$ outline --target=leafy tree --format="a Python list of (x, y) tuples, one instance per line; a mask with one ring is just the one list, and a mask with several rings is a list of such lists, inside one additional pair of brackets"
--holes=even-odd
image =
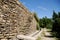
[(38, 23), (39, 21), (39, 19), (36, 13), (34, 11), (34, 18), (35, 18)]
[(56, 26), (57, 22), (58, 15), (54, 10), (53, 12), (53, 17), (52, 15), (53, 22), (53, 26), (52, 30), (55, 31), (56, 31), (57, 24)]
[(48, 18), (46, 16), (41, 19), (40, 20), (40, 27), (45, 28), (51, 28), (52, 26), (52, 20)]
[(39, 22), (40, 22), (38, 17), (36, 13), (34, 11), (34, 17), (36, 20), (37, 24), (37, 28), (39, 31), (40, 27)]
[(54, 21), (57, 17), (58, 19), (58, 16), (56, 12), (54, 10), (53, 12), (53, 19)]
[(60, 12), (58, 12), (58, 15), (60, 19)]
[(58, 12), (58, 14), (54, 12), (53, 13), (53, 26), (52, 31), (56, 33), (55, 37), (56, 35), (56, 37), (60, 37), (59, 34), (60, 36), (60, 12)]

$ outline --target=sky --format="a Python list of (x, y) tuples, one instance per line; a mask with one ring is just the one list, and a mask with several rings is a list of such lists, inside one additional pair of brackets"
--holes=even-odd
[(42, 18), (46, 16), (49, 18), (51, 18), (53, 13), (53, 10), (55, 10), (55, 12), (59, 12), (60, 10), (60, 0), (19, 0), (21, 3), (22, 1), (22, 3), (28, 10), (32, 12), (36, 12), (36, 13), (40, 19), (41, 18)]

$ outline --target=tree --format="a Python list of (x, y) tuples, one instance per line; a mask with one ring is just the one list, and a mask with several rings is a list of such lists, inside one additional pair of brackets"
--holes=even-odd
[(47, 18), (46, 16), (41, 19), (40, 20), (40, 26), (43, 28), (51, 28), (52, 26), (52, 22), (51, 18)]
[(56, 33), (56, 37), (60, 37), (59, 34), (60, 36), (60, 12), (58, 12), (58, 14), (54, 12), (53, 13), (53, 26), (52, 31)]
[(34, 17), (36, 20), (37, 24), (37, 28), (39, 31), (40, 27), (39, 23), (40, 21), (36, 13), (34, 11)]
[(56, 12), (54, 10), (53, 13), (53, 17), (52, 15), (53, 19), (54, 21), (57, 17), (58, 19), (58, 16)]
[(60, 12), (58, 12), (58, 15), (60, 19)]
[(35, 18), (38, 23), (39, 21), (39, 19), (36, 13), (34, 11), (34, 18)]
[(53, 17), (52, 15), (53, 22), (53, 26), (52, 30), (55, 31), (56, 31), (56, 28), (57, 24), (56, 26), (57, 22), (56, 19), (58, 18), (58, 14), (54, 11), (53, 12)]

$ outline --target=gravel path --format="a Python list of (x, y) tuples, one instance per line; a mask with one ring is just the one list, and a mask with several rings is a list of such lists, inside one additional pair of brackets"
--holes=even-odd
[[(47, 32), (47, 29), (43, 29), (43, 31), (41, 36), (41, 40), (56, 40), (56, 38), (53, 37), (48, 37), (48, 36), (51, 36), (50, 32)], [(46, 37), (47, 36), (47, 37)]]
[(54, 38), (42, 37), (41, 40), (57, 40)]

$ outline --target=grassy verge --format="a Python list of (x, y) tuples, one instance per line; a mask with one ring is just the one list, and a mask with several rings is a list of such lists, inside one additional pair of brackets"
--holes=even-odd
[(38, 37), (37, 40), (41, 40), (41, 37)]

